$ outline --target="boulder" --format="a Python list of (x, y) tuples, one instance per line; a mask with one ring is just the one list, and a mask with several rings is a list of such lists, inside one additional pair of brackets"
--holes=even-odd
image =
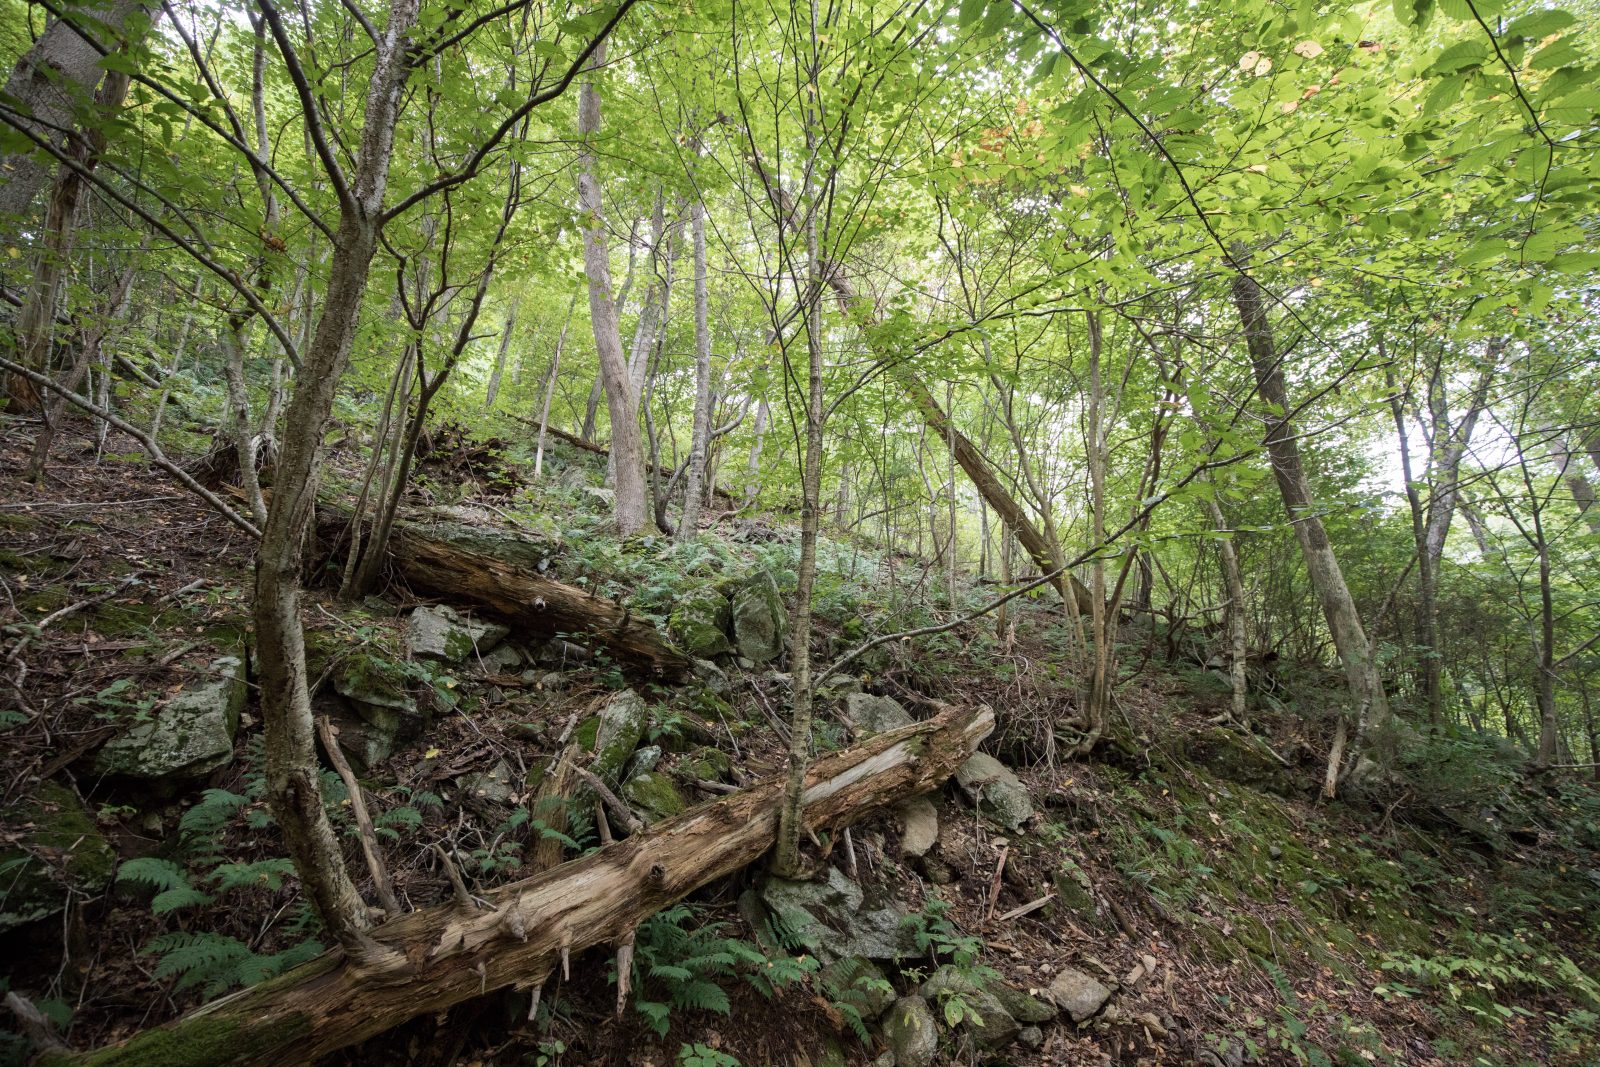
[(653, 744), (640, 747), (635, 752), (627, 770), (627, 776), (632, 777), (655, 770), (663, 755), (662, 746)]
[(503, 625), (470, 619), (446, 605), (424, 605), (414, 610), (407, 623), (406, 640), (408, 652), (414, 657), (427, 657), (454, 663), (464, 662), (475, 653), (481, 655), (490, 651), (508, 634), (509, 629)]
[(473, 773), (456, 778), (456, 783), (465, 796), (486, 801), (493, 804), (504, 804), (509, 802), (513, 793), (514, 774), (505, 761), (501, 759), (489, 771)]
[(836, 868), (830, 867), (825, 881), (795, 881), (769, 877), (761, 892), (763, 903), (796, 938), (807, 945), (824, 963), (856, 955), (868, 959), (893, 959), (915, 953), (914, 937), (905, 923), (906, 911), (892, 900), (869, 905), (862, 889)]
[(886, 1013), (881, 1024), (882, 1035), (893, 1054), (896, 1067), (932, 1067), (938, 1052), (939, 1037), (934, 1014), (927, 1001), (922, 996), (909, 996), (898, 999)]
[(718, 696), (726, 696), (731, 690), (731, 683), (725, 671), (714, 662), (701, 658), (693, 659), (692, 670), (693, 676), (706, 692)]
[(909, 798), (896, 806), (895, 811), (902, 828), (900, 843), (901, 855), (905, 857), (919, 857), (925, 855), (938, 839), (939, 827), (937, 809), (927, 796)]
[(1112, 994), (1111, 990), (1096, 979), (1084, 972), (1071, 967), (1064, 967), (1053, 980), (1044, 995), (1070, 1016), (1074, 1022), (1081, 1022), (1089, 1018), (1099, 1011)]
[(1034, 810), (1029, 792), (1014, 773), (989, 754), (978, 751), (962, 764), (956, 772), (956, 779), (969, 799), (982, 813), (1011, 830), (1018, 830), (1032, 815)]
[(585, 732), (581, 725), (579, 730), (589, 734), (587, 738), (579, 736), (593, 756), (588, 769), (612, 787), (620, 785), (621, 774), (643, 735), (649, 720), (649, 707), (639, 694), (630, 689), (615, 693), (593, 721), (593, 726)]
[(46, 780), (34, 799), (10, 810), (6, 824), (17, 832), (15, 844), (0, 850), (0, 931), (61, 913), (72, 893), (95, 897), (111, 882), (117, 863), (116, 853), (96, 824), (94, 817), (73, 789)]
[(965, 975), (955, 965), (943, 965), (920, 987), (919, 992), (945, 1019), (968, 1030), (979, 1047), (990, 1050), (1004, 1047), (1015, 1038), (1022, 1025), (1005, 1008), (1001, 1001), (981, 983)]
[(420, 717), (419, 707), (409, 688), (409, 677), (400, 665), (357, 648), (340, 657), (332, 666), (332, 683), (335, 691), (345, 698), (362, 716), (377, 725), (384, 725), (395, 716)]
[(715, 589), (702, 589), (691, 593), (679, 600), (669, 617), (669, 628), (684, 650), (699, 658), (707, 658), (728, 653), (734, 649), (727, 635), (732, 623), (731, 605), (727, 597)]
[(778, 658), (784, 650), (788, 634), (788, 617), (777, 585), (771, 574), (765, 571), (756, 571), (742, 580), (734, 587), (731, 598), (731, 617), (734, 642), (740, 657), (755, 665), (766, 664)]
[(524, 662), (524, 654), (513, 645), (503, 643), (479, 657), (476, 665), (480, 673), (485, 676), (501, 676), (515, 674)]
[(690, 805), (669, 775), (654, 770), (635, 775), (622, 786), (622, 798), (640, 820), (649, 825), (678, 814)]
[(899, 702), (890, 697), (853, 693), (845, 696), (845, 715), (858, 735), (864, 737), (886, 732), (912, 724), (915, 720)]
[(709, 746), (702, 746), (681, 759), (677, 766), (678, 773), (687, 779), (694, 780), (725, 782), (730, 779), (732, 771), (732, 759), (719, 749)]
[(247, 693), (244, 666), (240, 658), (229, 656), (212, 662), (210, 679), (189, 684), (146, 721), (138, 723), (102, 747), (94, 763), (98, 774), (157, 780), (180, 780), (201, 777), (227, 765), (233, 759), (233, 741)]

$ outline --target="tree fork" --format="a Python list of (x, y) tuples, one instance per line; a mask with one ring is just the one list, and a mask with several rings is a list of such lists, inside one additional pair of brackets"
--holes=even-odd
[[(369, 932), (388, 951), (363, 966), (336, 949), (280, 977), (217, 1000), (166, 1026), (145, 1031), (122, 1044), (82, 1054), (47, 1053), (41, 1062), (50, 1065), (200, 1067), (308, 1062), (386, 1031), (416, 1016), (438, 1012), (507, 986), (537, 991), (564, 954), (611, 943), (621, 948), (641, 920), (701, 887), (758, 860), (773, 845), (785, 780), (780, 774), (738, 793), (706, 803), (577, 860), (487, 894), (493, 910), (464, 909), (450, 902), (406, 914)], [(838, 829), (882, 807), (939, 787), (993, 729), (993, 712), (950, 707), (935, 716), (817, 760), (807, 777), (804, 813), (808, 830)]]

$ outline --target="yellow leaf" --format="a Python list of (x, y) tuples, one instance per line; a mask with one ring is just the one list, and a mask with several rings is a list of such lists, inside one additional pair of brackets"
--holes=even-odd
[(1075, 196), (1082, 198), (1086, 198), (1090, 195), (1090, 191), (1086, 186), (1074, 184), (1069, 187), (1070, 192)]
[(1258, 62), (1262, 57), (1258, 51), (1250, 51), (1241, 56), (1238, 62), (1239, 68), (1243, 71), (1249, 71), (1253, 70)]
[(1259, 174), (1263, 174), (1267, 173), (1267, 166), (1264, 164), (1259, 163), (1250, 165), (1246, 169), (1250, 172)]
[(1254, 76), (1261, 77), (1269, 73), (1273, 66), (1272, 60), (1268, 57), (1262, 55), (1255, 65), (1253, 71)]
[(1297, 44), (1293, 50), (1296, 54), (1306, 59), (1313, 59), (1324, 53), (1324, 49), (1317, 41), (1308, 39)]
[(424, 754), (424, 759), (432, 759), (438, 757), (442, 751), (437, 747), (430, 747)]
[(1287, 101), (1280, 104), (1281, 109), (1284, 114), (1288, 114), (1294, 112), (1298, 107), (1298, 101)]

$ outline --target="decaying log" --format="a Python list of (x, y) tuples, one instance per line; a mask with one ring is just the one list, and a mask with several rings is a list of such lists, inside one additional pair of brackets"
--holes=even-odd
[[(337, 949), (277, 978), (214, 1002), (171, 1024), (143, 1032), (122, 1044), (80, 1055), (46, 1055), (44, 1063), (104, 1066), (160, 1064), (164, 1067), (305, 1063), (383, 1032), (417, 1016), (438, 1012), (503, 987), (538, 989), (565, 952), (625, 943), (642, 920), (694, 890), (758, 860), (774, 843), (784, 779), (780, 774), (732, 796), (710, 801), (597, 852), (488, 894), (494, 910), (470, 910), (447, 904), (408, 913), (371, 931), (372, 938), (391, 950), (386, 963), (358, 966)], [(803, 814), (808, 830), (834, 830), (898, 800), (934, 789), (950, 777), (993, 727), (991, 711), (954, 709), (816, 760), (807, 777)]]
[[(690, 656), (673, 646), (655, 625), (616, 602), (540, 573), (552, 550), (548, 544), (489, 534), (476, 527), (453, 524), (397, 524), (389, 542), (389, 563), (412, 590), (458, 603), (471, 603), (503, 621), (526, 627), (548, 636), (558, 633), (588, 636), (624, 665), (670, 679), (682, 677), (693, 663)], [(327, 507), (319, 515), (319, 527), (330, 540), (336, 539), (348, 524), (349, 514)]]

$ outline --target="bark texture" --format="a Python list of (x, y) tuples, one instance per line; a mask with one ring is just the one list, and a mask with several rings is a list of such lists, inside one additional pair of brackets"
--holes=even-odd
[(1340, 657), (1353, 700), (1358, 708), (1357, 738), (1371, 738), (1390, 723), (1388, 701), (1360, 617), (1314, 503), (1299, 452), (1285, 382), (1259, 284), (1241, 269), (1232, 282), (1232, 298), (1239, 312), (1267, 428), (1266, 445), (1281, 496), (1298, 541), (1307, 571)]
[(592, 55), (579, 95), (578, 132), (581, 144), (578, 163), (578, 204), (583, 216), (584, 263), (588, 284), (592, 324), (611, 423), (611, 456), (615, 471), (615, 520), (620, 534), (626, 537), (638, 532), (653, 520), (646, 499), (643, 444), (638, 424), (637, 398), (632, 387), (627, 358), (622, 349), (617, 307), (613, 294), (607, 237), (603, 217), (603, 204), (595, 157), (589, 141), (600, 130), (600, 98), (593, 73), (604, 64), (605, 44), (600, 45)]
[[(574, 956), (593, 946), (627, 941), (640, 921), (686, 894), (759, 859), (773, 844), (784, 779), (780, 776), (689, 811), (585, 857), (487, 894), (493, 910), (477, 910), (446, 904), (415, 911), (375, 929), (373, 936), (390, 949), (380, 964), (363, 966), (336, 950), (278, 978), (214, 1002), (167, 1026), (144, 1032), (124, 1044), (86, 1054), (49, 1056), (45, 1063), (101, 1066), (159, 1064), (165, 1067), (307, 1063), (424, 1014), (439, 1012), (503, 987), (538, 988), (566, 949)], [(941, 786), (993, 727), (990, 710), (948, 708), (935, 716), (818, 760), (807, 777), (804, 817), (812, 830), (837, 829), (885, 806)]]

